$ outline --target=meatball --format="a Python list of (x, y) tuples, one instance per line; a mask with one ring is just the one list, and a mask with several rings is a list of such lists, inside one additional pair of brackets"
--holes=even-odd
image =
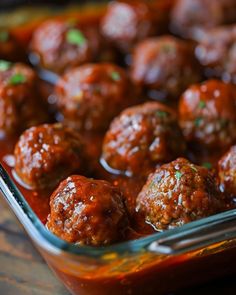
[(211, 175), (208, 169), (193, 164), (183, 158), (178, 158), (177, 160), (159, 167), (149, 178), (139, 194), (137, 198), (137, 206), (136, 210), (144, 214), (146, 222), (150, 223), (156, 230), (164, 230), (174, 228), (184, 224), (216, 213), (223, 208), (223, 198), (217, 187), (214, 179)]
[(169, 97), (177, 98), (187, 87), (193, 83), (200, 81), (201, 77), (201, 72), (200, 67), (194, 55), (194, 49), (191, 43), (183, 41), (171, 36), (161, 36), (163, 37), (153, 38), (145, 40), (136, 46), (134, 50), (133, 59), (131, 69), (131, 76), (135, 84), (136, 84), (145, 89), (158, 91), (164, 94), (164, 96)]
[(52, 188), (56, 186), (60, 181), (74, 172), (83, 170), (83, 165), (85, 162), (85, 158), (84, 146), (80, 135), (75, 132), (75, 131), (65, 127), (59, 123), (54, 124), (46, 124), (31, 128), (25, 131), (20, 137), (15, 147), (14, 153), (15, 157), (15, 170), (17, 174), (24, 183), (29, 186), (36, 189)]
[(14, 64), (7, 61), (1, 60), (0, 63), (0, 137), (11, 135), (15, 135), (27, 128), (33, 125), (41, 123), (47, 120), (47, 113), (43, 110), (43, 106), (40, 101), (40, 97), (38, 97), (37, 84), (38, 79), (34, 71), (29, 67), (23, 64), (18, 63)]
[(72, 126), (78, 129), (87, 130), (103, 130), (108, 127), (109, 124), (113, 117), (126, 107), (133, 104), (134, 90), (128, 77), (123, 69), (113, 64), (102, 63), (100, 64), (88, 64), (72, 69), (65, 74), (58, 82), (55, 89), (55, 93), (57, 98), (57, 105), (59, 110), (64, 117), (65, 121)]
[(12, 61), (20, 61), (18, 60), (24, 61), (25, 59), (25, 55), (20, 45), (12, 34), (8, 30), (4, 29), (0, 29), (0, 59)]
[(168, 18), (168, 13), (170, 5), (170, 1), (156, 1), (159, 3), (151, 2), (146, 2), (138, 0), (124, 0), (120, 1), (114, 1), (109, 4), (107, 11), (104, 16), (101, 23), (101, 30), (104, 36), (113, 44), (119, 49), (124, 52), (127, 52), (131, 50), (135, 43), (149, 36), (152, 36), (161, 32), (165, 26), (167, 22)]
[(93, 61), (98, 53), (100, 46), (100, 38), (96, 28), (91, 26), (81, 27), (77, 24), (68, 21), (50, 20), (41, 24), (35, 31), (32, 37), (31, 48), (34, 54), (36, 54), (39, 59), (40, 66), (55, 72), (60, 73), (71, 67), (76, 66)]
[(222, 78), (225, 82), (234, 82), (236, 85), (236, 24), (231, 26), (224, 26), (206, 31), (200, 43), (196, 48), (196, 55), (200, 62), (206, 69), (206, 75), (213, 77), (218, 77)]
[(235, 145), (230, 148), (230, 149), (220, 160), (218, 165), (219, 177), (220, 179), (221, 189), (225, 192), (230, 196), (236, 197), (236, 145)]
[(222, 24), (227, 24), (236, 22), (236, 0), (177, 0), (175, 5), (172, 11), (171, 20), (171, 27), (174, 32), (179, 34), (185, 37), (194, 38), (199, 38), (199, 34), (201, 37), (201, 30), (208, 28), (212, 28)]
[(197, 146), (203, 147), (209, 150), (213, 150), (226, 148), (232, 144), (236, 139), (236, 90), (235, 86), (216, 80), (209, 80), (201, 84), (192, 85), (191, 87), (184, 92), (180, 100), (179, 107), (179, 121), (184, 135), (187, 141)]
[(146, 175), (159, 163), (167, 162), (182, 154), (185, 149), (185, 143), (177, 122), (176, 114), (173, 110), (166, 106), (157, 102), (149, 102), (142, 105), (132, 107), (125, 110), (116, 118), (115, 118), (105, 136), (103, 145), (102, 162), (106, 167), (106, 165), (116, 172), (123, 173), (127, 175)]
[(52, 195), (50, 201), (50, 214), (46, 226), (54, 234), (68, 242), (92, 246), (104, 246), (121, 240), (128, 224), (128, 220), (125, 208), (123, 202), (123, 197), (120, 191), (114, 186), (107, 181), (90, 179), (80, 176), (74, 175), (63, 181)]

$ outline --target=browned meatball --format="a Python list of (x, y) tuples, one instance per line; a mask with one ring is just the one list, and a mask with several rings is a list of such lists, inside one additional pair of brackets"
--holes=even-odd
[(51, 211), (46, 225), (49, 230), (59, 237), (69, 242), (74, 243), (92, 246), (104, 246), (119, 241), (123, 238), (124, 231), (127, 227), (128, 223), (128, 219), (123, 202), (123, 197), (118, 189), (107, 181), (89, 179), (82, 176), (71, 176), (62, 182), (51, 197), (50, 204)]
[(101, 28), (103, 35), (117, 47), (125, 52), (130, 51), (135, 43), (149, 36), (152, 36), (159, 33), (163, 31), (163, 28), (167, 22), (168, 18), (169, 10), (171, 1), (167, 0), (148, 2), (137, 0), (122, 0), (120, 1), (114, 1), (109, 4), (107, 11), (102, 19)]
[(172, 12), (171, 21), (171, 26), (173, 31), (183, 36), (192, 38), (197, 37), (201, 34), (201, 30), (205, 28), (211, 28), (219, 25), (224, 24), (232, 23), (236, 21), (236, 0), (177, 0), (174, 8)]
[(206, 69), (206, 75), (216, 77), (221, 77), (224, 81), (229, 82), (234, 82), (236, 85), (236, 25), (229, 26), (225, 26), (212, 29), (205, 32), (203, 37), (200, 43), (196, 48), (196, 55), (200, 62)]
[(137, 200), (137, 211), (143, 213), (145, 216), (146, 222), (150, 223), (155, 229), (160, 230), (170, 229), (201, 218), (214, 214), (223, 208), (223, 199), (219, 191), (215, 182), (208, 169), (192, 164), (187, 160), (179, 157), (178, 159), (170, 163), (164, 165), (159, 168), (151, 175), (139, 194)]
[(236, 197), (236, 145), (231, 147), (229, 151), (220, 159), (218, 166), (220, 182), (222, 191), (226, 192), (229, 196), (231, 196)]
[(60, 73), (64, 72), (64, 70), (74, 66), (76, 66), (93, 61), (98, 53), (100, 45), (100, 38), (96, 28), (91, 26), (81, 27), (77, 24), (66, 21), (50, 20), (41, 24), (36, 30), (33, 35), (31, 45), (32, 51), (39, 57), (40, 65), (43, 67), (55, 72)]
[(29, 67), (23, 64), (18, 63), (14, 64), (7, 61), (0, 60), (0, 137), (8, 135), (14, 135), (33, 125), (44, 122), (47, 118), (47, 116), (42, 107), (37, 89), (37, 77), (34, 71)]
[(205, 148), (212, 150), (226, 148), (232, 144), (236, 139), (236, 89), (233, 85), (224, 83), (217, 80), (209, 80), (201, 84), (192, 85), (189, 89), (185, 91), (180, 100), (179, 107), (179, 122), (185, 137), (187, 141)]
[(14, 37), (8, 30), (4, 29), (0, 29), (0, 59), (12, 61), (24, 61), (25, 59), (25, 55), (20, 45)]
[(156, 102), (149, 102), (144, 104), (129, 108), (125, 110), (116, 118), (115, 118), (105, 136), (103, 146), (102, 163), (106, 165), (106, 164), (118, 173), (124, 173), (128, 175), (134, 175), (147, 174), (159, 163), (167, 162), (182, 154), (185, 149), (185, 145), (177, 120), (175, 112), (171, 109), (164, 105)]
[(15, 170), (17, 174), (24, 183), (30, 187), (38, 189), (51, 188), (58, 184), (63, 179), (76, 171), (81, 171), (85, 162), (85, 156), (83, 143), (81, 137), (73, 130), (65, 127), (58, 123), (56, 124), (46, 124), (31, 128), (25, 131), (21, 136), (15, 147), (14, 153), (15, 157)]
[(123, 69), (115, 65), (103, 63), (101, 64), (88, 64), (68, 71), (58, 82), (56, 86), (55, 91), (57, 98), (57, 107), (64, 117), (65, 121), (72, 126), (78, 129), (89, 130), (102, 130), (107, 128), (112, 118), (116, 115), (123, 109), (133, 103), (134, 90), (128, 77)]
[(145, 89), (154, 90), (161, 92), (167, 97), (178, 97), (187, 87), (193, 83), (200, 81), (201, 76), (200, 71), (200, 67), (194, 56), (194, 52), (192, 44), (186, 41), (183, 41), (171, 36), (162, 36), (164, 37), (153, 38), (145, 40), (136, 46), (134, 50), (131, 72), (131, 76), (134, 82)]

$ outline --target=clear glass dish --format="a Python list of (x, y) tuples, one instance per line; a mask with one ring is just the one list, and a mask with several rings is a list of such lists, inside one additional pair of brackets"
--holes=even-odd
[(236, 259), (236, 221), (236, 210), (232, 210), (187, 224), (179, 228), (156, 234), (136, 240), (105, 247), (95, 248), (84, 246), (76, 246), (63, 241), (52, 234), (47, 230), (29, 206), (15, 185), (2, 166), (0, 166), (0, 191), (34, 243), (48, 264), (71, 292), (77, 295), (98, 295), (151, 294), (162, 294), (225, 274), (232, 272), (234, 267), (231, 262)]
[[(174, 290), (207, 280), (225, 274), (230, 273), (235, 269), (232, 261), (236, 260), (236, 209), (193, 222), (176, 229), (154, 234), (144, 238), (102, 248), (96, 248), (72, 245), (57, 238), (47, 230), (35, 214), (2, 166), (0, 166), (0, 191), (34, 243), (48, 264), (71, 292), (76, 295), (124, 295), (128, 294), (143, 295), (165, 294)], [(39, 15), (44, 11), (44, 16), (48, 13), (43, 9)], [(15, 26), (20, 23), (15, 22)]]

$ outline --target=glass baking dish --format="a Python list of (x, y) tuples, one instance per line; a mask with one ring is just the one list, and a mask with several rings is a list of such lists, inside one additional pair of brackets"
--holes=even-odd
[(81, 295), (124, 295), (128, 294), (143, 295), (163, 294), (233, 272), (235, 267), (233, 262), (236, 261), (236, 209), (212, 216), (183, 226), (179, 228), (151, 235), (147, 237), (106, 247), (96, 248), (81, 246), (76, 246), (63, 241), (52, 234), (46, 229), (30, 207), (23, 196), (17, 188), (14, 182), (0, 164), (0, 191), (34, 243), (48, 264), (62, 281), (72, 294)]
[(81, 295), (108, 295), (143, 294), (147, 295), (162, 294), (208, 280), (212, 278), (234, 272), (234, 261), (236, 261), (236, 209), (232, 210), (193, 222), (176, 229), (154, 234), (147, 237), (106, 247), (95, 248), (84, 246), (76, 246), (63, 241), (52, 234), (47, 230), (29, 206), (12, 180), (2, 166), (0, 166), (0, 191), (25, 229), (37, 248), (48, 264), (62, 281), (72, 294)]

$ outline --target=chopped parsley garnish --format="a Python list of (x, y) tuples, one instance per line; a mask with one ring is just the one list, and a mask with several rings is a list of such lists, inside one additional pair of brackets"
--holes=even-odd
[(196, 118), (194, 122), (194, 125), (197, 127), (199, 127), (203, 119), (201, 118)]
[(202, 164), (202, 166), (208, 169), (211, 169), (212, 168), (212, 164), (208, 162), (206, 162)]
[(229, 122), (229, 120), (224, 118), (222, 118), (219, 120), (221, 128), (223, 128), (227, 126)]
[(11, 67), (12, 63), (4, 60), (0, 60), (0, 71), (5, 71), (9, 69)]
[(9, 37), (9, 35), (8, 31), (4, 30), (2, 31), (0, 31), (0, 42), (4, 42), (8, 41)]
[(181, 180), (179, 179), (181, 178), (183, 174), (179, 171), (176, 171), (175, 173), (175, 177), (177, 180)]
[(198, 107), (199, 105), (199, 109), (200, 107), (202, 109), (206, 107), (206, 102), (201, 100), (199, 103)]
[(191, 165), (191, 169), (196, 172), (198, 172), (197, 168), (193, 165)]
[(119, 81), (121, 78), (119, 73), (114, 71), (113, 72), (112, 71), (110, 75), (112, 79), (112, 80), (117, 81)]
[(157, 110), (156, 113), (157, 116), (161, 118), (166, 118), (168, 114), (167, 112), (161, 110)]
[(161, 49), (163, 52), (168, 54), (169, 53), (175, 53), (175, 48), (172, 44), (166, 43), (164, 43), (161, 48)]
[(9, 80), (9, 84), (14, 85), (16, 85), (24, 83), (26, 80), (25, 74), (24, 76), (22, 73), (17, 73), (13, 75), (12, 75)]
[(80, 30), (76, 29), (73, 28), (73, 29), (68, 30), (67, 34), (66, 32), (66, 38), (67, 42), (71, 44), (80, 46), (83, 45), (86, 41), (86, 39), (82, 32)]

